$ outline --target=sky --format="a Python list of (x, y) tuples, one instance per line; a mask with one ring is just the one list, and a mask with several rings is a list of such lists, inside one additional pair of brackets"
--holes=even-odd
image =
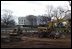
[[(37, 15), (35, 16), (39, 15), (43, 15), (46, 14), (47, 5), (48, 6), (50, 6), (51, 5), (55, 7), (62, 6), (62, 7), (66, 7), (67, 6), (70, 10), (69, 3), (66, 1), (1, 1), (1, 10), (6, 9), (13, 11), (14, 18), (16, 18), (16, 22), (17, 22), (17, 18), (20, 17), (25, 17), (27, 15)], [(2, 15), (2, 12), (1, 13)]]

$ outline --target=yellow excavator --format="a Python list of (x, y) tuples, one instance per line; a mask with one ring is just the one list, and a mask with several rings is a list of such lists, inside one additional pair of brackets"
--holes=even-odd
[[(58, 27), (58, 24), (64, 22), (69, 22), (66, 20), (60, 19), (57, 21), (58, 20), (53, 21), (49, 21), (47, 25), (48, 26), (42, 27), (39, 26), (38, 28), (38, 32), (40, 32), (44, 33), (45, 30), (45, 34), (47, 32), (49, 36), (53, 31), (58, 32), (65, 32), (63, 31), (67, 29), (64, 27), (60, 27), (62, 26)], [(43, 34), (39, 35), (40, 36)]]

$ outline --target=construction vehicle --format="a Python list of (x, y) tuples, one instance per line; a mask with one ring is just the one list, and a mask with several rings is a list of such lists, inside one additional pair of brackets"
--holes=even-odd
[[(48, 35), (49, 38), (53, 37), (52, 38), (61, 38), (63, 36), (63, 39), (65, 36), (64, 36), (64, 30), (66, 30), (66, 26), (64, 26), (62, 25), (62, 22), (67, 22), (67, 20), (59, 19), (58, 21), (56, 20), (56, 21), (49, 21), (48, 24), (46, 25), (46, 27), (41, 27), (40, 26), (38, 27), (38, 32), (41, 32), (44, 33), (43, 30), (47, 31), (45, 32), (47, 35), (46, 36)], [(39, 35), (39, 37), (42, 36), (42, 34)], [(47, 33), (46, 32), (47, 32)]]

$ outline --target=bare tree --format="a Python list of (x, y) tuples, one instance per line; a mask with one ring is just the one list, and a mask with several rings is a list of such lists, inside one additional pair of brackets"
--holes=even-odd
[(59, 19), (64, 19), (65, 15), (68, 11), (69, 10), (64, 8), (60, 6), (56, 8), (53, 12), (54, 12), (53, 14), (54, 18), (55, 16), (58, 22)]
[[(67, 16), (71, 18), (71, 9), (69, 9), (69, 6), (68, 8), (64, 13), (65, 13), (65, 17), (63, 17), (63, 19), (67, 17)], [(71, 6), (71, 1), (68, 1), (69, 3), (70, 8)]]
[(12, 16), (12, 11), (8, 10), (4, 10), (3, 9), (4, 13), (1, 17), (3, 23), (7, 26), (11, 26), (15, 25), (15, 22)]
[(54, 7), (52, 5), (48, 5), (50, 6), (47, 6), (47, 10), (46, 10), (48, 17), (52, 17), (53, 15), (52, 14)]
[[(47, 12), (46, 10), (48, 17), (52, 17), (50, 18), (54, 17), (58, 20), (59, 19), (65, 18), (62, 16), (65, 14), (67, 14), (67, 12), (71, 10), (67, 9), (64, 9), (64, 7), (59, 6), (56, 8), (55, 9), (52, 5), (48, 5), (50, 6), (47, 6)], [(69, 3), (71, 4), (70, 0)]]
[(52, 19), (52, 17), (56, 18), (57, 25), (62, 23), (64, 16), (67, 11), (67, 9), (64, 9), (64, 7), (59, 6), (55, 8), (52, 6), (50, 6), (46, 9), (48, 9), (48, 13), (47, 11), (49, 17), (51, 17)]

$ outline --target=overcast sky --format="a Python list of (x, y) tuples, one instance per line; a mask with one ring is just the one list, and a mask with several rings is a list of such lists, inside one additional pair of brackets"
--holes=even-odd
[(55, 7), (62, 6), (63, 7), (68, 6), (70, 10), (69, 3), (66, 1), (1, 1), (1, 10), (5, 9), (12, 10), (13, 11), (13, 15), (17, 17), (21, 16), (32, 15), (42, 15), (46, 13), (46, 11), (44, 10), (46, 10), (48, 5), (53, 5)]

